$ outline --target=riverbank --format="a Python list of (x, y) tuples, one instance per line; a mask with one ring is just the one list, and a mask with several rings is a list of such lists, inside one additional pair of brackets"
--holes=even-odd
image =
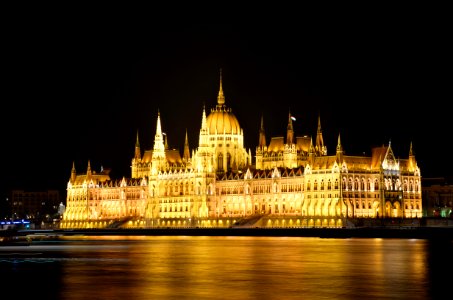
[[(19, 230), (14, 233), (16, 235), (26, 236), (30, 237), (34, 240), (45, 239), (56, 239), (60, 236), (141, 236), (139, 235), (148, 236), (270, 236), (293, 237), (345, 238), (396, 238), (419, 239), (444, 239), (453, 240), (453, 227), (439, 227), (389, 228), (367, 227), (362, 227), (358, 228), (163, 228), (141, 229), (81, 229), (65, 230), (61, 229), (47, 230)], [(4, 233), (0, 232), (0, 236)]]

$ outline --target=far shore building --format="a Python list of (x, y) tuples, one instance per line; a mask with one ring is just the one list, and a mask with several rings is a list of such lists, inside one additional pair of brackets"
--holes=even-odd
[(426, 210), (425, 217), (442, 218), (453, 218), (453, 184), (451, 184), (453, 178), (438, 177), (436, 178), (424, 178), (422, 181), (422, 189), (423, 191), (422, 196), (424, 200), (424, 207)]
[(315, 140), (307, 136), (297, 136), (293, 129), (291, 114), (288, 115), (286, 136), (273, 137), (267, 142), (263, 117), (258, 135), (259, 144), (254, 151), (255, 159), (252, 159), (252, 150), (245, 148), (243, 131), (238, 120), (226, 103), (220, 75), (220, 86), (217, 98), (217, 105), (207, 114), (205, 107), (201, 112), (201, 125), (197, 147), (190, 150), (186, 131), (183, 153), (168, 148), (166, 136), (162, 133), (161, 114), (157, 112), (157, 123), (153, 148), (142, 150), (137, 132), (134, 155), (131, 160), (131, 176), (118, 179), (111, 179), (108, 170), (92, 171), (89, 161), (85, 173), (78, 173), (73, 165), (67, 188), (66, 208), (60, 226), (64, 228), (95, 228), (114, 227), (137, 228), (176, 227), (342, 227), (349, 225), (347, 220), (361, 218), (371, 219), (386, 218), (422, 218), (422, 197), (420, 169), (417, 164), (411, 143), (408, 147), (408, 156), (404, 159), (396, 159), (390, 143), (372, 149), (371, 156), (349, 156), (344, 153), (340, 135), (333, 151), (329, 153), (324, 141), (319, 116)]

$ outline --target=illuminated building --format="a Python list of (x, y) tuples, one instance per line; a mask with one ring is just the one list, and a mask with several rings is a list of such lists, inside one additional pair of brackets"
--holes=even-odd
[(204, 107), (202, 113), (198, 147), (190, 152), (186, 133), (183, 155), (177, 150), (170, 150), (161, 128), (160, 112), (158, 116), (153, 148), (142, 152), (137, 134), (134, 157), (132, 157), (130, 178), (112, 180), (107, 169), (97, 173), (92, 171), (89, 163), (85, 174), (77, 174), (73, 166), (67, 189), (67, 205), (61, 224), (61, 228), (140, 227), (219, 227), (242, 226), (267, 227), (344, 227), (347, 219), (396, 217), (401, 218), (422, 217), (421, 176), (410, 144), (407, 159), (396, 159), (390, 144), (372, 149), (371, 156), (349, 156), (344, 153), (339, 134), (334, 155), (328, 155), (327, 148), (324, 144), (320, 117), (315, 142), (309, 136), (297, 137), (294, 133), (291, 114), (289, 114), (286, 137), (273, 137), (267, 145), (262, 118), (258, 145), (255, 151), (256, 158), (253, 166), (251, 150), (245, 149), (243, 131), (231, 109), (226, 106), (221, 77), (216, 107), (207, 115)]

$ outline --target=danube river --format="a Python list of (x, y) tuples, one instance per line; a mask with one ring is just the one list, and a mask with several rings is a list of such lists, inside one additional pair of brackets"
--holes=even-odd
[(345, 238), (283, 237), (170, 236), (72, 236), (49, 242), (33, 241), (31, 246), (0, 246), (0, 276), (3, 299), (9, 294), (9, 299), (71, 299), (76, 300), (101, 299), (313, 299), (452, 299), (453, 245), (451, 241), (435, 241), (420, 239)]

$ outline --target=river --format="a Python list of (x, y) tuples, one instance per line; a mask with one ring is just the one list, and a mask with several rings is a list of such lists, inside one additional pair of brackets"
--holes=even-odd
[(435, 241), (419, 239), (345, 238), (284, 237), (174, 236), (72, 236), (53, 241), (33, 242), (31, 246), (0, 246), (0, 277), (3, 296), (9, 293), (11, 299), (69, 299), (73, 300), (104, 299), (327, 299), (446, 299), (452, 296), (453, 246), (452, 241)]

